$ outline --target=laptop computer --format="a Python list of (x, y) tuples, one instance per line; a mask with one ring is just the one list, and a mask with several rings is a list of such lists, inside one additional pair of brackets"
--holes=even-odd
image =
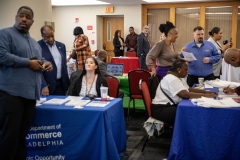
[(123, 64), (116, 64), (111, 63), (107, 64), (107, 73), (115, 76), (122, 76), (123, 74), (123, 66), (124, 68)]

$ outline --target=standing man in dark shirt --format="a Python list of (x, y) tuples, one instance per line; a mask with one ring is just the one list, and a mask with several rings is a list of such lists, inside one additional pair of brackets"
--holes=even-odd
[(26, 160), (27, 151), (26, 148), (26, 138), (32, 123), (37, 99), (38, 101), (40, 97), (40, 88), (42, 75), (41, 70), (51, 71), (52, 67), (51, 63), (42, 60), (41, 52), (41, 48), (35, 40), (29, 35), (29, 30), (34, 21), (33, 18), (34, 14), (31, 8), (26, 6), (23, 6), (19, 8), (15, 17), (15, 26), (0, 30), (0, 102), (0, 160)]
[(137, 36), (139, 35), (134, 32), (134, 28), (132, 27), (130, 27), (129, 30), (130, 34), (128, 34), (126, 38), (125, 43), (127, 47), (127, 51), (133, 52), (131, 51), (137, 52)]

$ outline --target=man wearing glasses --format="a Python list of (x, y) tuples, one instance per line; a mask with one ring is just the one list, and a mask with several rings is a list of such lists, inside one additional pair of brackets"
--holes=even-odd
[(138, 35), (137, 40), (137, 55), (139, 59), (140, 64), (140, 68), (144, 70), (146, 70), (146, 57), (150, 49), (150, 44), (146, 36), (148, 32), (148, 28), (149, 29), (147, 25), (145, 25), (144, 27), (143, 25), (142, 33)]

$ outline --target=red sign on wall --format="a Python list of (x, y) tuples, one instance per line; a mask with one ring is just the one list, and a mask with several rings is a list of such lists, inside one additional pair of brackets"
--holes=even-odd
[(109, 6), (105, 7), (105, 12), (108, 13), (113, 13), (113, 8), (114, 10), (113, 6)]
[(91, 26), (87, 26), (87, 30), (92, 30), (94, 28)]

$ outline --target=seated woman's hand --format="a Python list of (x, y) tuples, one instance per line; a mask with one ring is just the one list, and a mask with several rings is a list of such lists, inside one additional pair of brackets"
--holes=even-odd
[(215, 95), (216, 98), (218, 95), (216, 92), (209, 91), (205, 91), (205, 94), (211, 94)]

